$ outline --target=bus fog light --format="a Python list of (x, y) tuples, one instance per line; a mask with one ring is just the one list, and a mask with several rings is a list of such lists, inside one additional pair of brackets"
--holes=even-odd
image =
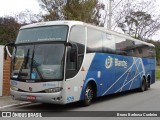
[(59, 92), (63, 89), (60, 87), (56, 87), (58, 88), (51, 88), (44, 91), (47, 93), (52, 93)]
[(61, 97), (57, 97), (58, 102), (60, 99), (61, 101)]
[(18, 88), (13, 86), (11, 86), (11, 89), (17, 91), (18, 91)]

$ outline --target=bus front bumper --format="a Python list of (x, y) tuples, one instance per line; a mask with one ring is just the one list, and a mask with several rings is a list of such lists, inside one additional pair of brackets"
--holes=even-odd
[(22, 92), (11, 90), (10, 89), (10, 93), (13, 99), (17, 100), (26, 101), (37, 102), (42, 103), (46, 103), (61, 104), (65, 104), (64, 99), (62, 96), (62, 90), (61, 92), (53, 93), (32, 93)]

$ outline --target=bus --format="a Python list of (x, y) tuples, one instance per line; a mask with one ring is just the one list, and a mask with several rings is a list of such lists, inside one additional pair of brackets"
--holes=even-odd
[(79, 21), (51, 21), (47, 22), (43, 22), (22, 26), (19, 31), (17, 38), (15, 42), (6, 44), (5, 49), (6, 47), (5, 57), (7, 54), (7, 48), (10, 46), (14, 47), (12, 57), (10, 89), (10, 93), (13, 98), (17, 100), (45, 103), (64, 104), (80, 101), (85, 105), (90, 105), (94, 97), (98, 97), (121, 92), (136, 89), (142, 92), (149, 89), (151, 84), (155, 83), (155, 71), (156, 67), (155, 48), (152, 44), (132, 38), (132, 37), (89, 24)]

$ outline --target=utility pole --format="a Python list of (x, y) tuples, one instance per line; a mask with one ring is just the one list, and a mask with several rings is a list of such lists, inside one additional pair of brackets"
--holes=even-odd
[(109, 16), (108, 25), (108, 29), (111, 30), (112, 17), (112, 0), (109, 0)]

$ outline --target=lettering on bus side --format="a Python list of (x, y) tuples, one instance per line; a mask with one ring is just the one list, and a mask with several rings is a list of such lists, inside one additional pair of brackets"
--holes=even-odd
[(115, 59), (115, 66), (120, 66), (126, 68), (127, 68), (127, 61), (123, 60), (122, 61), (116, 58)]
[(43, 87), (56, 87), (56, 84), (46, 83), (45, 84), (44, 82)]
[(128, 64), (127, 61), (123, 60), (119, 60), (118, 58), (113, 58), (110, 56), (109, 55), (106, 59), (105, 64), (106, 68), (108, 69), (112, 67), (113, 66), (118, 67), (122, 67), (127, 68)]

